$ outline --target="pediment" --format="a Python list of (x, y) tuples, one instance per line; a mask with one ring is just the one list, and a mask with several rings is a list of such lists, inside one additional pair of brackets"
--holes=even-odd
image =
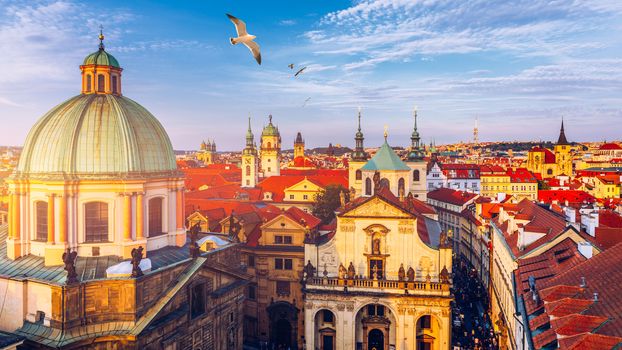
[(280, 215), (260, 226), (262, 230), (271, 229), (304, 229), (304, 227), (299, 223), (293, 220), (285, 215)]
[(378, 197), (375, 197), (367, 201), (348, 211), (341, 215), (343, 217), (381, 217), (404, 218), (410, 218), (413, 216), (400, 208), (388, 202), (383, 200)]
[(285, 189), (284, 192), (291, 191), (318, 191), (321, 187), (306, 178), (299, 182)]

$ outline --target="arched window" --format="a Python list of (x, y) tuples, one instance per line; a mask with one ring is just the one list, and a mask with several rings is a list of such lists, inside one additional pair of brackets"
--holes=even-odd
[(162, 197), (158, 197), (149, 200), (149, 234), (150, 237), (159, 235), (163, 233), (162, 226)]
[(47, 212), (48, 208), (48, 203), (44, 201), (37, 201), (36, 204), (36, 240), (41, 241), (47, 241), (48, 222), (47, 224), (48, 218)]
[(98, 86), (97, 91), (100, 92), (104, 92), (105, 90), (105, 76), (99, 73), (97, 81)]
[(89, 92), (90, 92), (92, 88), (91, 89), (92, 82), (92, 78), (90, 74), (87, 74), (86, 81), (86, 91)]
[(271, 142), (267, 142), (267, 148), (271, 148)]
[(380, 182), (379, 186), (382, 187), (390, 188), (390, 181), (386, 178), (382, 178), (380, 181)]
[(425, 329), (430, 329), (431, 327), (431, 316), (429, 315), (425, 315), (421, 317), (418, 322), (418, 329), (422, 330)]
[(359, 170), (356, 170), (355, 174), (356, 180), (361, 180), (362, 178), (362, 172), (359, 168)]
[(404, 178), (400, 178), (398, 181), (398, 195), (406, 194), (405, 193), (405, 183)]
[(420, 171), (418, 170), (414, 170), (413, 173), (413, 181), (420, 181)]
[(251, 168), (248, 164), (245, 169), (246, 176), (250, 176), (251, 174)]
[(366, 178), (365, 183), (365, 195), (369, 195), (368, 196), (372, 194), (372, 182), (370, 178)]
[(552, 169), (548, 169), (547, 171), (547, 175), (552, 175), (553, 172)]
[(114, 75), (112, 77), (112, 91), (113, 93), (117, 93), (118, 92), (117, 81), (117, 77), (118, 76)]
[(103, 202), (91, 202), (85, 204), (85, 241), (90, 243), (103, 242), (108, 242), (108, 204)]

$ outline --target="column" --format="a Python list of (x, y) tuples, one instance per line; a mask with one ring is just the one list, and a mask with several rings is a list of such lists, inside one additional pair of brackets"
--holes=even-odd
[(47, 218), (47, 244), (54, 244), (55, 240), (54, 233), (55, 235), (55, 215), (54, 204), (55, 204), (54, 200), (55, 194), (50, 194), (48, 195)]
[(184, 225), (183, 224), (184, 219), (183, 214), (183, 190), (180, 188), (176, 190), (176, 226), (177, 230), (179, 230), (183, 229)]
[(144, 239), (144, 193), (138, 192), (136, 198), (136, 240), (140, 240)]
[(14, 203), (13, 201), (14, 195), (11, 191), (11, 193), (9, 193), (8, 212), (8, 239), (12, 239), (14, 234), (14, 230), (13, 226), (14, 222), (13, 216), (14, 218)]
[(13, 231), (12, 238), (15, 240), (20, 240), (20, 194), (16, 192), (13, 195), (12, 218), (13, 226), (12, 224)]
[(67, 243), (67, 194), (62, 194), (64, 195), (59, 196), (59, 235), (58, 242), (62, 244)]
[(123, 196), (123, 237), (125, 241), (132, 240), (132, 234), (131, 230), (132, 226), (132, 222), (131, 217), (132, 217), (131, 202), (131, 195), (126, 192)]

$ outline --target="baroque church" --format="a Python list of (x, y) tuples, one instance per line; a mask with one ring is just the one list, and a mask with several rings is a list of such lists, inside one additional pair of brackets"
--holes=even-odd
[(387, 143), (388, 136), (385, 130), (385, 142), (370, 160), (364, 148), (359, 113), (359, 126), (355, 137), (356, 145), (350, 164), (350, 201), (342, 197), (342, 206), (337, 210), (334, 230), (324, 234), (311, 233), (305, 243), (305, 266), (303, 278), (305, 333), (306, 348), (324, 350), (360, 349), (364, 350), (415, 349), (435, 350), (448, 349), (451, 343), (451, 299), (452, 245), (446, 233), (442, 232), (436, 211), (425, 203), (425, 164), (419, 142), (415, 113), (415, 124), (411, 139), (411, 147), (403, 162)]
[(213, 234), (187, 237), (184, 212), (184, 176), (178, 169), (169, 137), (159, 121), (141, 105), (122, 94), (122, 69), (117, 59), (104, 49), (104, 36), (100, 33), (99, 49), (86, 57), (81, 66), (81, 93), (54, 107), (33, 125), (28, 135), (17, 167), (7, 181), (10, 193), (9, 225), (0, 225), (0, 290), (5, 301), (0, 306), (0, 330), (23, 338), (27, 349), (242, 349), (242, 315), (246, 277), (240, 269), (240, 248), (228, 236)]

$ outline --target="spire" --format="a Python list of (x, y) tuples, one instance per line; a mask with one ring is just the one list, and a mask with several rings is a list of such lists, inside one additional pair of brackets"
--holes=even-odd
[(562, 120), (559, 138), (558, 137), (557, 145), (569, 145), (569, 143), (565, 135), (564, 126), (564, 122), (562, 117)]
[(420, 148), (420, 136), (417, 129), (417, 109), (415, 105), (413, 112), (414, 122), (414, 127), (413, 131), (411, 135), (411, 144), (410, 151), (407, 156), (407, 161), (418, 161), (423, 159), (423, 153)]
[(385, 124), (384, 129), (384, 135), (385, 143), (387, 143), (388, 133), (388, 125)]
[(300, 144), (305, 142), (303, 140), (300, 132), (298, 132), (295, 140), (295, 144)]
[(359, 106), (358, 111), (358, 130), (355, 135), (355, 149), (352, 155), (352, 159), (356, 161), (363, 161), (367, 160), (368, 156), (364, 150), (363, 142), (364, 140), (364, 136), (361, 130), (361, 109)]
[(103, 45), (104, 38), (103, 31), (103, 27), (104, 26), (100, 25), (100, 29), (99, 40), (100, 40), (99, 49), (103, 51), (104, 49), (104, 43)]
[(251, 118), (249, 115), (248, 120), (248, 128), (246, 136), (246, 147), (243, 152), (254, 152), (255, 148), (254, 143), (254, 136), (252, 132), (251, 125)]

